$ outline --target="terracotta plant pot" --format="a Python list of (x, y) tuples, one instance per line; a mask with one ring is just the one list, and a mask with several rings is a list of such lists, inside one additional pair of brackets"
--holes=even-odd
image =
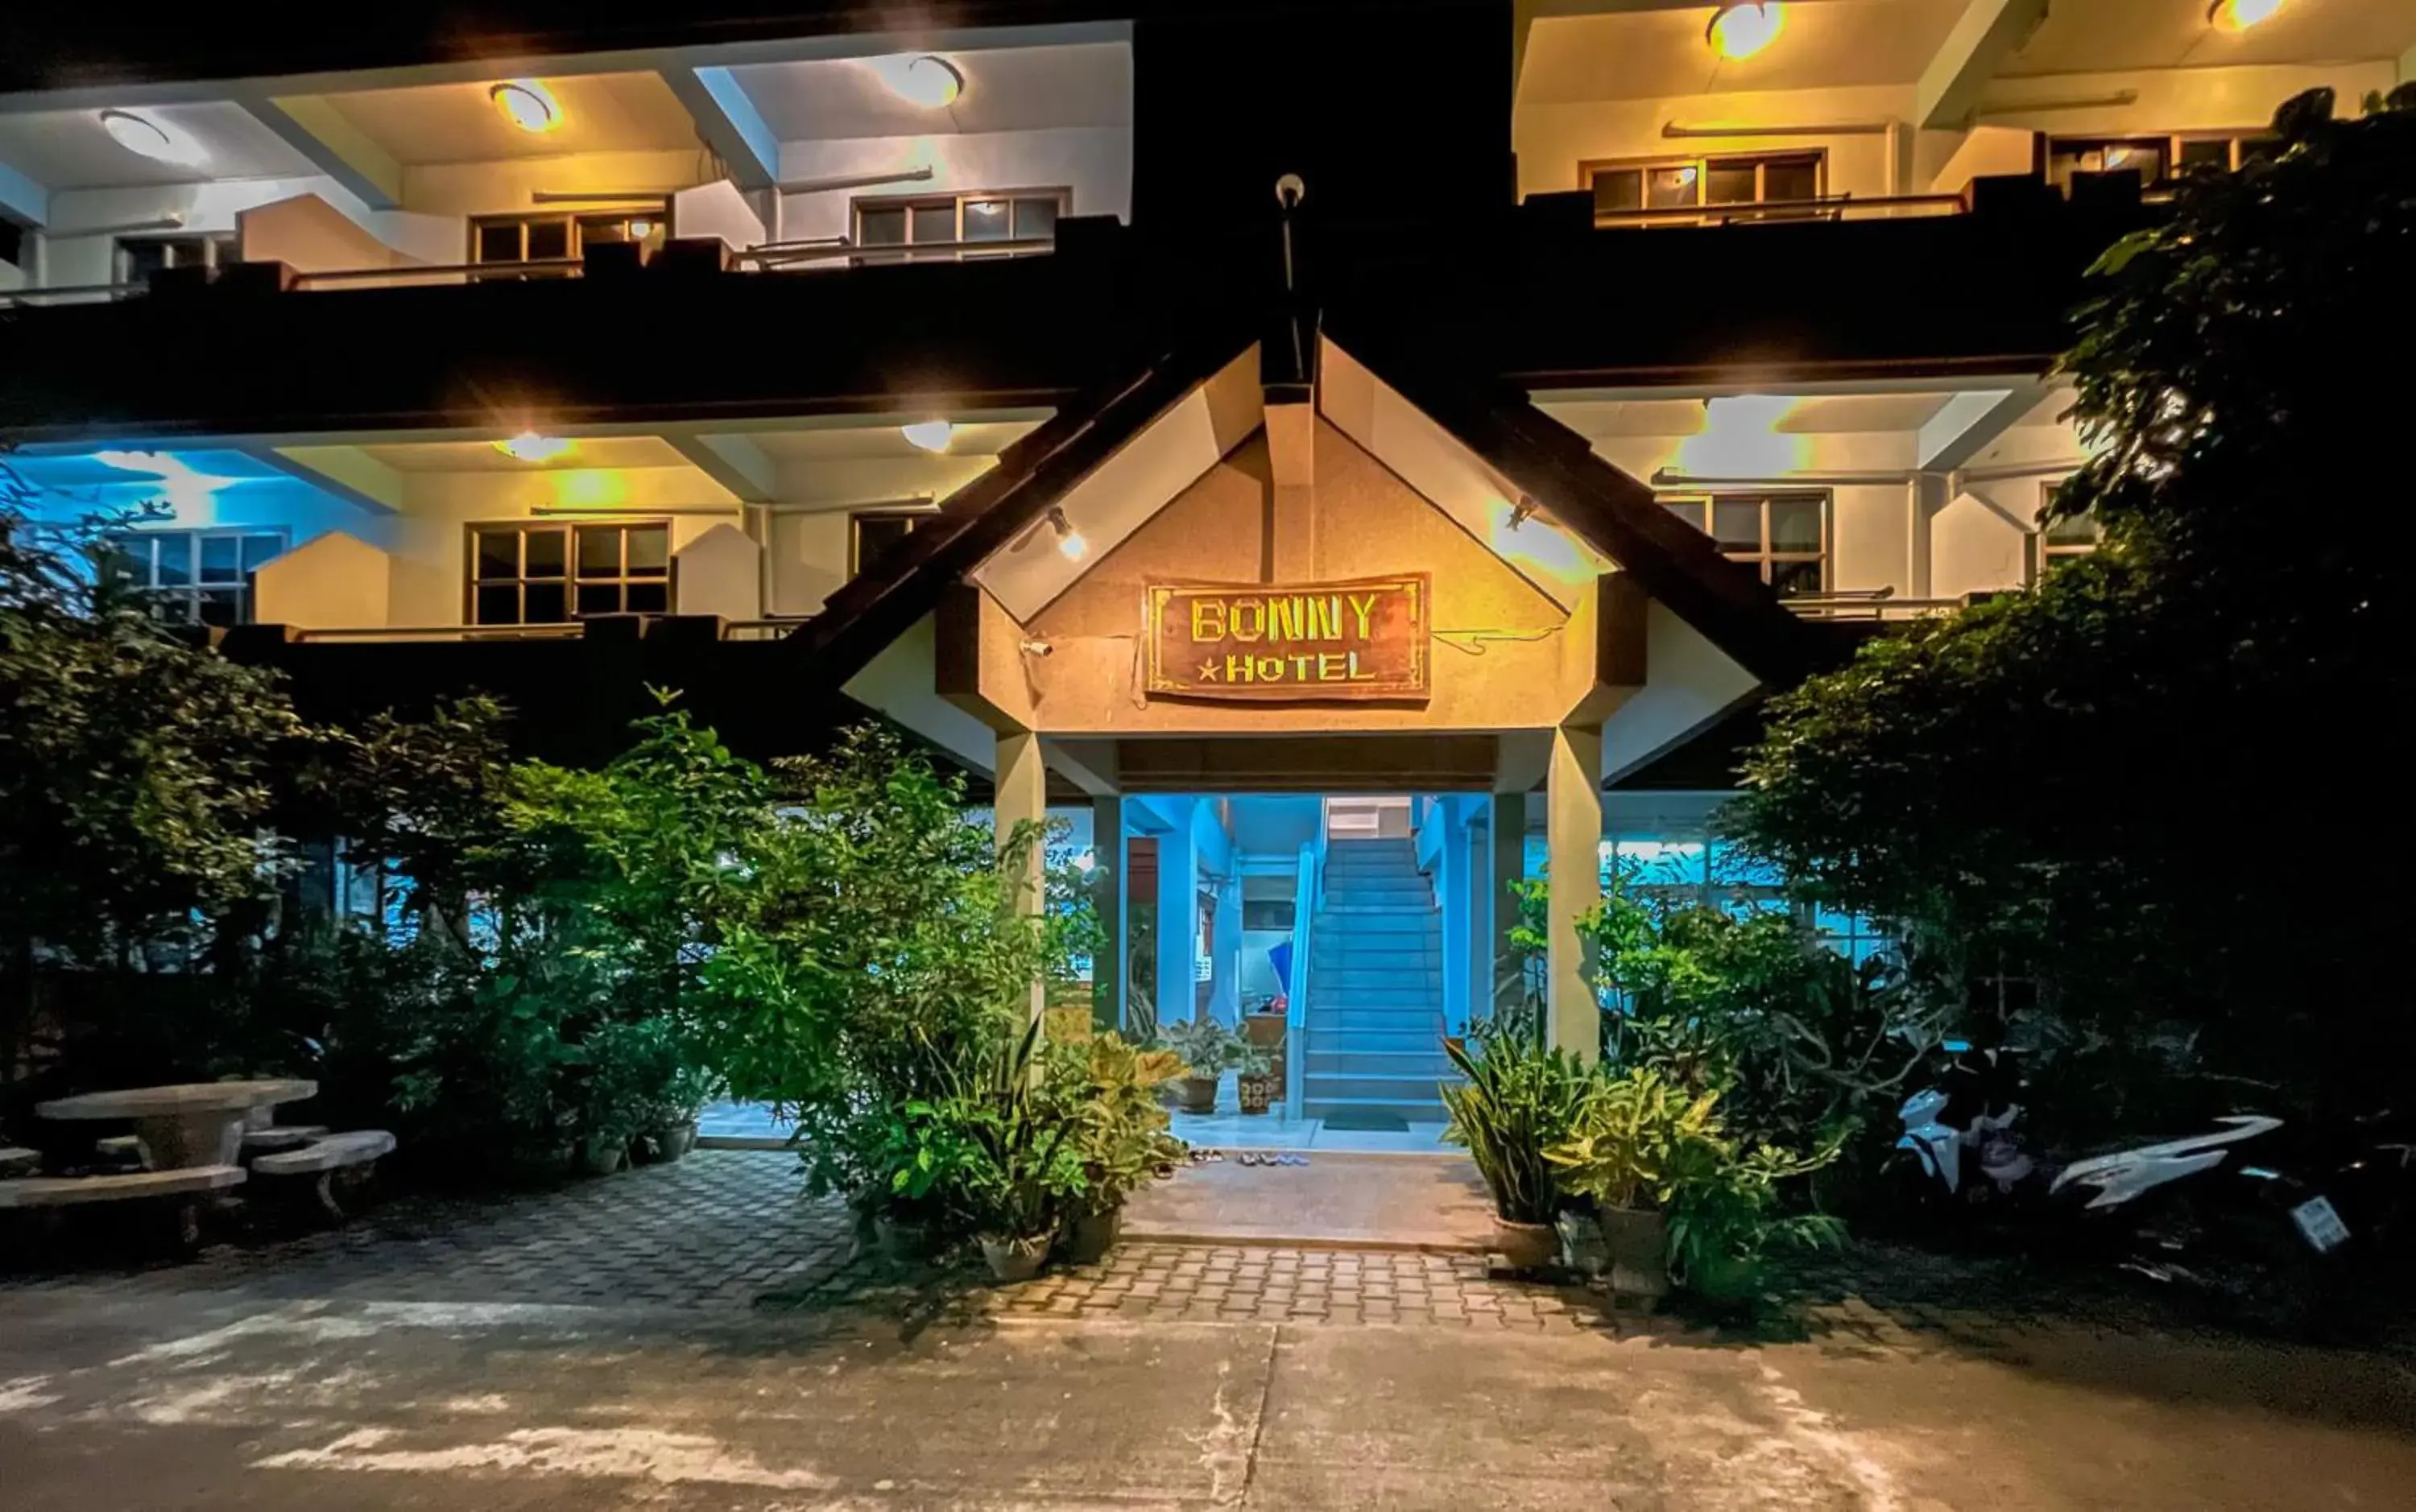
[(930, 1258), (939, 1247), (934, 1231), (926, 1223), (882, 1215), (873, 1219), (872, 1227), (876, 1247), (884, 1258), (899, 1262), (916, 1262)]
[(1021, 1237), (985, 1235), (979, 1236), (979, 1245), (985, 1260), (995, 1279), (1007, 1283), (1025, 1281), (1036, 1276), (1048, 1257), (1051, 1236), (1044, 1235)]
[(668, 1163), (678, 1160), (693, 1148), (697, 1134), (696, 1124), (691, 1122), (647, 1131), (638, 1143), (646, 1163)]
[(1066, 1262), (1075, 1265), (1094, 1265), (1103, 1260), (1119, 1237), (1121, 1226), (1121, 1206), (1103, 1213), (1088, 1215), (1069, 1224), (1062, 1243), (1062, 1253)]
[(627, 1161), (628, 1147), (627, 1140), (614, 1141), (592, 1141), (582, 1145), (581, 1151), (581, 1166), (588, 1175), (598, 1176), (609, 1175), (619, 1172)]
[(1608, 1208), (1599, 1217), (1610, 1257), (1610, 1287), (1614, 1294), (1657, 1300), (1669, 1291), (1667, 1259), (1668, 1235), (1666, 1215), (1656, 1210)]
[(1552, 1265), (1560, 1255), (1560, 1235), (1551, 1224), (1512, 1222), (1496, 1217), (1493, 1227), (1493, 1249), (1502, 1256), (1509, 1268), (1516, 1270), (1537, 1270)]
[(1214, 1114), (1218, 1084), (1217, 1078), (1185, 1077), (1180, 1083), (1181, 1094), (1180, 1106), (1182, 1112), (1202, 1115)]
[(1608, 1244), (1599, 1222), (1590, 1212), (1573, 1210), (1560, 1214), (1554, 1222), (1562, 1243), (1561, 1265), (1580, 1276), (1596, 1277), (1608, 1269), (1611, 1263)]
[(1241, 1077), (1238, 1082), (1239, 1110), (1244, 1115), (1265, 1115), (1270, 1111), (1276, 1082), (1272, 1076)]

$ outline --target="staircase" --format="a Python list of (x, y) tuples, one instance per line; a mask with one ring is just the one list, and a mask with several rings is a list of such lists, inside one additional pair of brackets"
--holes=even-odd
[(1329, 840), (1322, 900), (1313, 920), (1306, 1003), (1304, 1113), (1312, 1117), (1390, 1115), (1411, 1123), (1440, 1123), (1445, 1118), (1436, 1083), (1454, 1074), (1441, 1046), (1442, 1003), (1441, 913), (1427, 881), (1416, 868), (1413, 842), (1406, 839)]

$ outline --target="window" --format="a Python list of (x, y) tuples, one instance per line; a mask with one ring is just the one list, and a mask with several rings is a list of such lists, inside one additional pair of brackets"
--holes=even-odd
[(476, 625), (551, 624), (600, 615), (671, 612), (671, 576), (668, 524), (478, 525), (472, 529), (469, 600), (470, 622)]
[(2098, 523), (2091, 515), (2062, 516), (2042, 523), (2032, 536), (2033, 557), (2031, 576), (2034, 581), (2064, 561), (2095, 552), (2101, 543), (2102, 532)]
[(1825, 590), (1828, 499), (1823, 493), (1725, 494), (1666, 501), (1667, 507), (1688, 523), (1710, 533), (1727, 557), (1754, 567), (1782, 598), (1821, 593)]
[(2195, 171), (2233, 172), (2271, 151), (2276, 143), (2267, 138), (2220, 135), (2152, 135), (2111, 139), (2052, 139), (2046, 148), (2046, 175), (2060, 188), (2069, 191), (2075, 173), (2137, 172), (2143, 188), (2167, 187), (2182, 172)]
[(850, 515), (850, 545), (849, 574), (853, 578), (934, 515), (929, 512), (889, 511), (862, 511)]
[[(581, 258), (587, 246), (628, 242), (658, 246), (665, 233), (668, 211), (659, 205), (646, 208), (581, 215), (565, 214), (476, 217), (471, 224), (470, 262), (476, 263), (567, 261)], [(479, 276), (491, 279), (567, 277), (567, 270), (537, 269)]]
[(205, 234), (120, 236), (114, 242), (114, 282), (126, 285), (146, 285), (154, 274), (169, 268), (230, 266), (240, 260), (239, 240), (234, 232)]
[(285, 549), (285, 536), (278, 532), (232, 531), (144, 531), (124, 532), (110, 538), (104, 570), (146, 599), (159, 618), (171, 623), (231, 625), (251, 621), (251, 573)]
[[(1823, 154), (1814, 152), (1766, 155), (1581, 163), (1580, 177), (1593, 191), (1596, 215), (1749, 205), (1816, 200), (1823, 195)], [(1796, 211), (1752, 218), (1778, 218)]]
[[(952, 244), (1004, 243), (1014, 241), (1053, 241), (1057, 219), (1067, 211), (1070, 190), (1021, 189), (921, 197), (859, 200), (854, 202), (855, 243), (862, 248), (889, 248), (941, 245), (951, 249), (931, 255), (944, 260), (959, 255)], [(975, 248), (963, 255), (980, 255)]]

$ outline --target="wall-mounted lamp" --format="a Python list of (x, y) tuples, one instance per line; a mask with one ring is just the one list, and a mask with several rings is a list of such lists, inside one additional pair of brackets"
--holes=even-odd
[(197, 168), (207, 162), (209, 155), (200, 142), (178, 127), (148, 115), (118, 109), (106, 109), (98, 113), (100, 126), (121, 146), (143, 157), (181, 167)]
[(1537, 513), (1538, 506), (1532, 498), (1522, 495), (1512, 510), (1506, 525), (1509, 530), (1516, 531)]
[(1044, 638), (1033, 637), (1022, 639), (1019, 643), (1019, 650), (1026, 655), (1045, 658), (1053, 652), (1053, 645)]
[(2208, 10), (2208, 22), (2219, 30), (2242, 32), (2269, 19), (2282, 7), (2284, 0), (2212, 0)]
[(1080, 561), (1087, 552), (1087, 543), (1082, 535), (1073, 528), (1061, 507), (1052, 505), (1049, 510), (1048, 521), (1057, 534), (1059, 550), (1068, 561)]
[(867, 60), (875, 73), (894, 95), (923, 109), (942, 109), (954, 103), (964, 93), (965, 78), (956, 65), (936, 55), (926, 53), (890, 56)]
[(1776, 37), (1783, 26), (1783, 7), (1779, 0), (1729, 0), (1715, 12), (1707, 27), (1706, 43), (1724, 59), (1744, 59), (1758, 54)]
[(563, 124), (564, 116), (560, 107), (545, 84), (536, 79), (517, 79), (493, 84), (489, 91), (491, 99), (506, 118), (518, 128), (532, 133), (550, 132)]

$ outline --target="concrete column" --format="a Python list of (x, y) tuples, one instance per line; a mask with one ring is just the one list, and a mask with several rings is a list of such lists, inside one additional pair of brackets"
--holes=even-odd
[(1094, 966), (1093, 1006), (1095, 1026), (1121, 1031), (1125, 1027), (1126, 990), (1129, 975), (1129, 943), (1125, 904), (1129, 873), (1122, 797), (1095, 797), (1093, 801), (1094, 855), (1094, 897), (1105, 943)]
[(1518, 907), (1510, 894), (1510, 886), (1524, 877), (1527, 822), (1527, 794), (1521, 791), (1492, 794), (1490, 820), (1491, 846), (1487, 909), (1489, 924), (1487, 978), (1491, 985), (1490, 1011), (1515, 1009), (1521, 1000), (1520, 965), (1511, 946), (1511, 934), (1518, 921)]
[(1547, 1037), (1549, 1045), (1572, 1052), (1591, 1064), (1599, 1052), (1599, 1012), (1592, 983), (1592, 965), (1575, 924), (1601, 900), (1599, 848), (1604, 825), (1600, 784), (1602, 738), (1600, 730), (1563, 727), (1554, 732), (1547, 780), (1547, 837), (1548, 857)]
[(1214, 890), (1216, 904), (1213, 927), (1213, 984), (1210, 1009), (1220, 1021), (1237, 1027), (1243, 1019), (1240, 988), (1243, 921), (1242, 890), (1239, 876), (1231, 876)]
[(1442, 828), (1435, 881), (1440, 903), (1445, 1024), (1454, 1034), (1464, 1032), (1472, 1010), (1468, 960), (1471, 933), (1468, 917), (1477, 901), (1472, 875), (1465, 799), (1449, 795), (1439, 801), (1436, 818)]
[[(994, 820), (999, 843), (1004, 846), (1020, 823), (1047, 824), (1046, 773), (1039, 735), (1029, 731), (998, 734), (995, 743)], [(1045, 906), (1044, 847), (1035, 843), (1011, 880), (1020, 911), (1036, 918)], [(1045, 981), (1036, 978), (1031, 991), (1031, 1012), (1037, 1019), (1045, 1005)]]
[(1194, 966), (1197, 948), (1196, 853), (1187, 800), (1166, 805), (1180, 812), (1168, 816), (1175, 821), (1170, 830), (1158, 836), (1158, 878), (1157, 1012), (1162, 1027), (1186, 1021), (1195, 1016)]
[(1483, 796), (1468, 799), (1469, 817), (1461, 843), (1468, 885), (1469, 906), (1462, 920), (1465, 992), (1472, 1023), (1491, 1013), (1495, 981), (1493, 906), (1490, 895), (1492, 876), (1491, 806)]

